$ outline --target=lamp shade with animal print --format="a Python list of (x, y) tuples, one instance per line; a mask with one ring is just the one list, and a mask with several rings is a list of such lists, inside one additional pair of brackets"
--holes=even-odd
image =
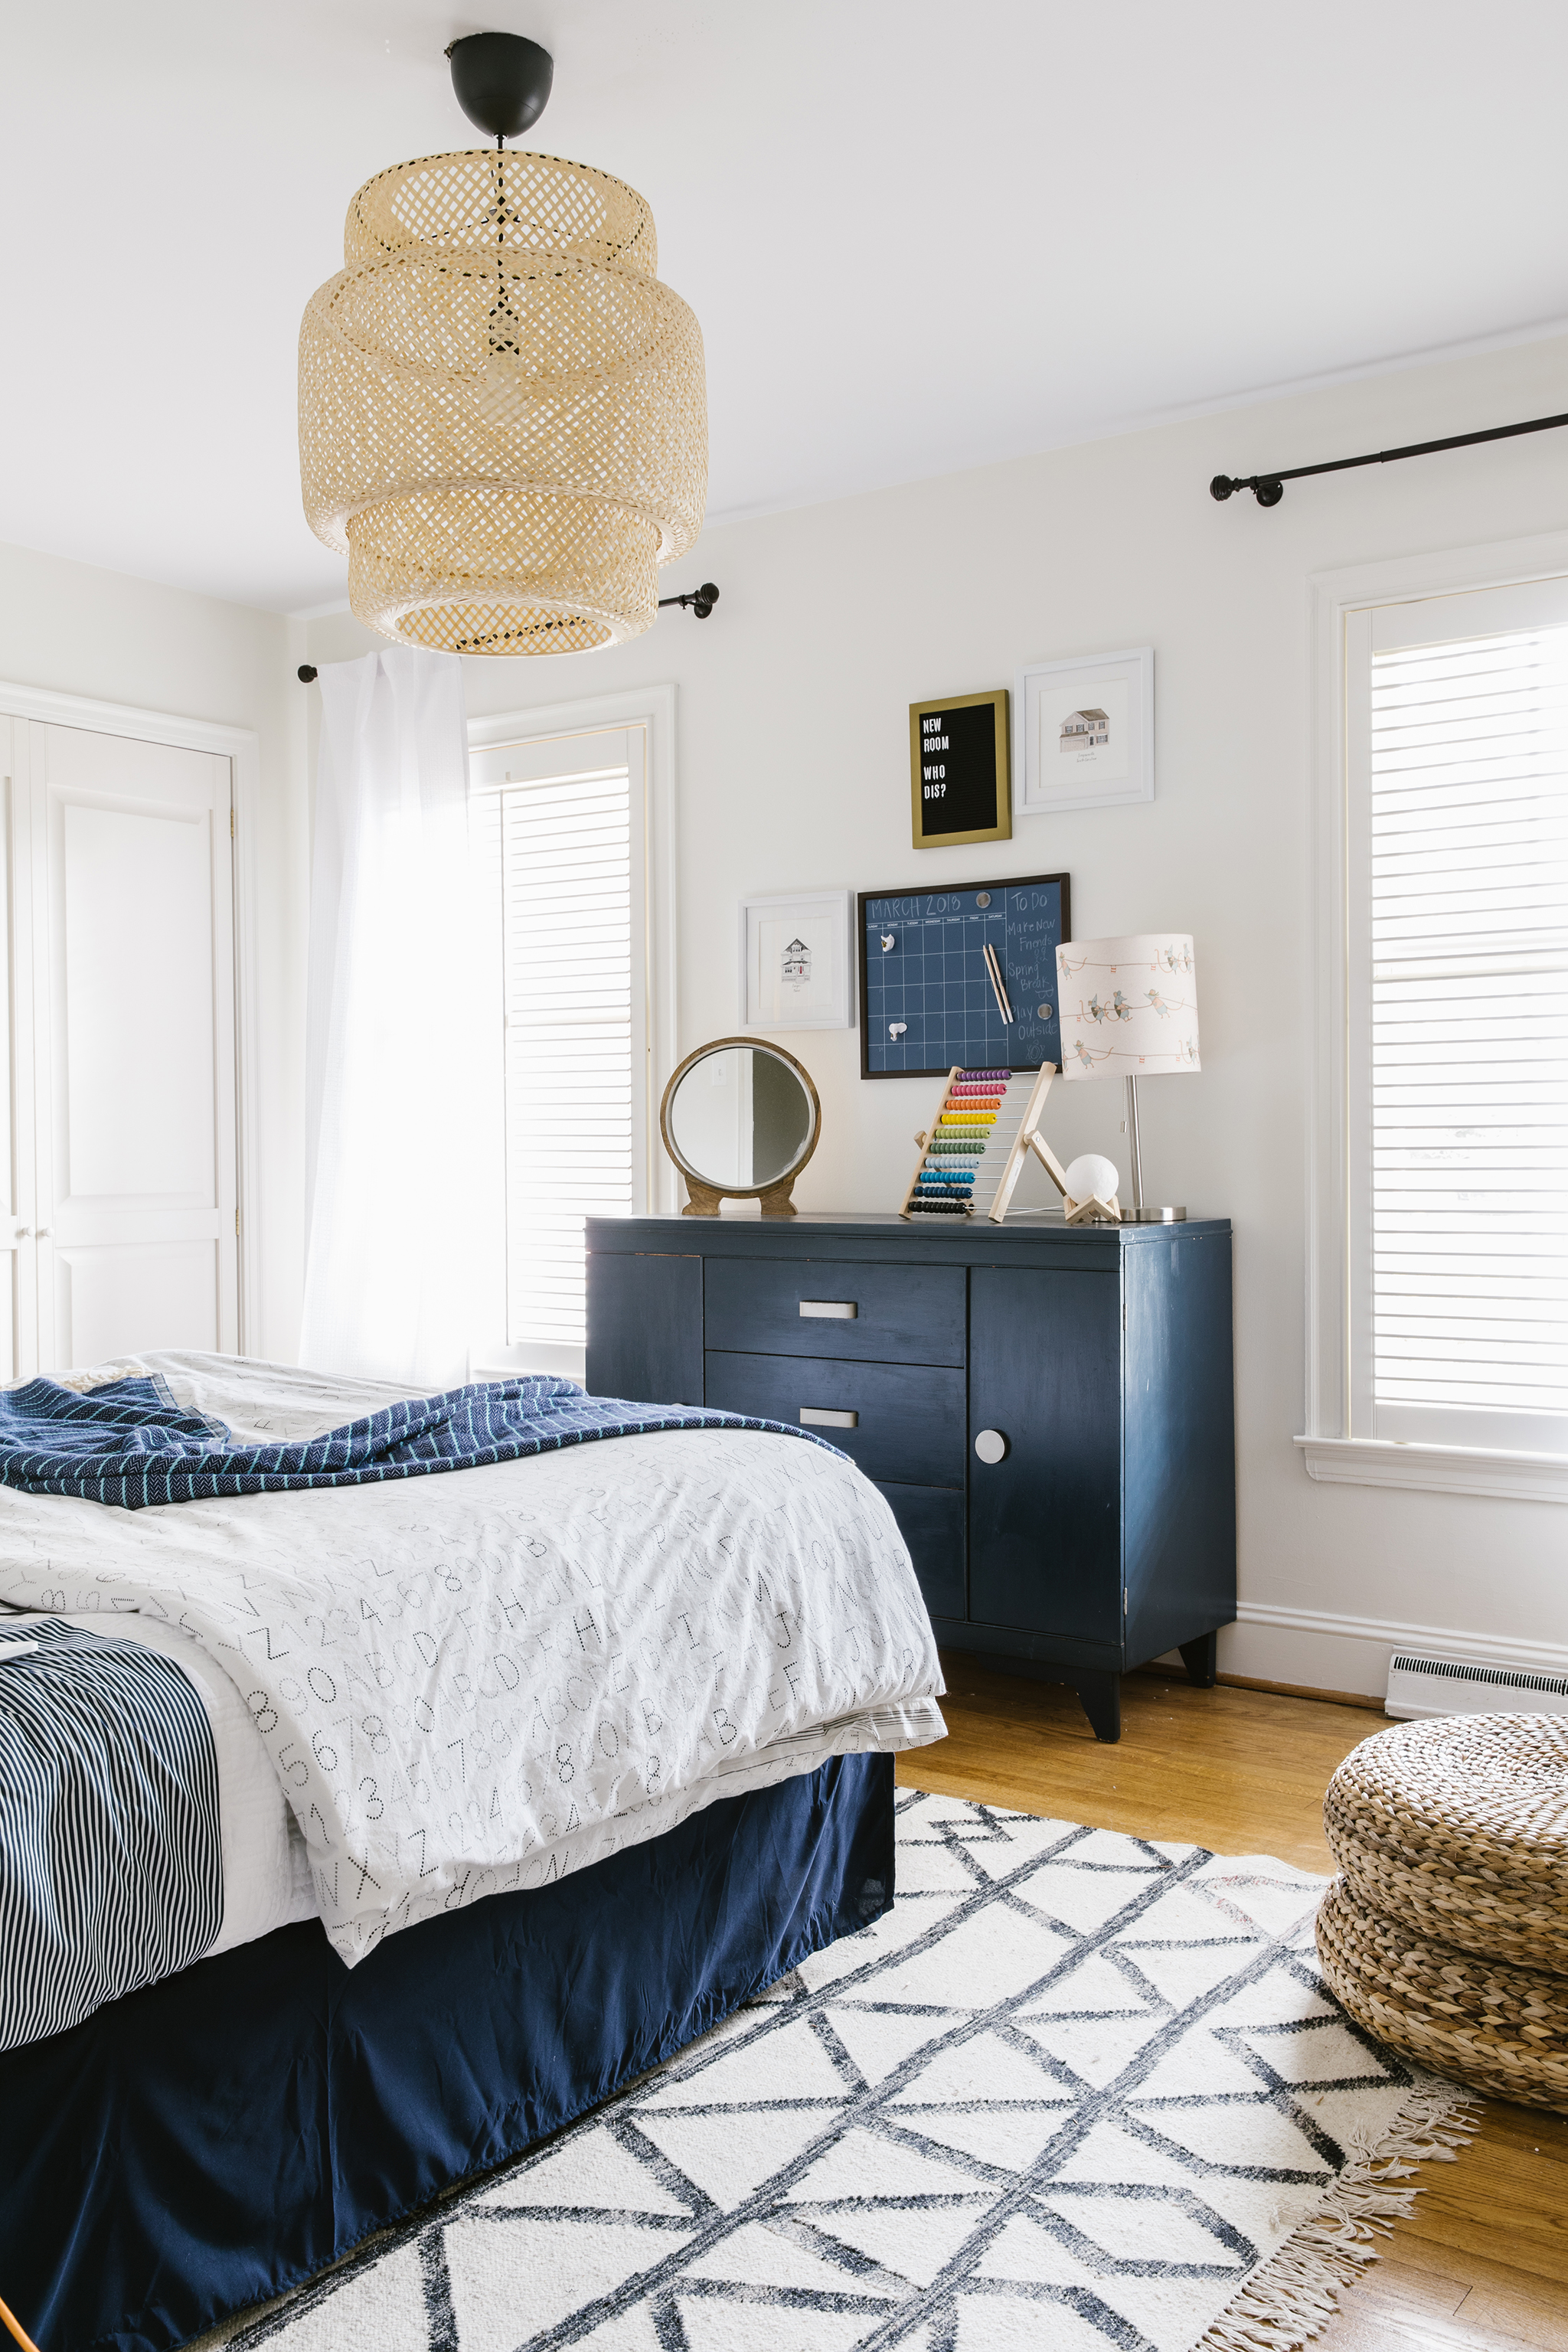
[(1194, 944), (1191, 935), (1164, 933), (1064, 942), (1056, 949), (1063, 1072), (1067, 1078), (1147, 1076), (1197, 1071), (1201, 1068)]

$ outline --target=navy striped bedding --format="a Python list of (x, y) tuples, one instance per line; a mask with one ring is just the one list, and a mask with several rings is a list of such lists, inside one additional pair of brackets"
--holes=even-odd
[(43, 1378), (0, 1393), (0, 1483), (31, 1493), (77, 1496), (127, 1507), (288, 1490), (353, 1486), (494, 1464), (603, 1438), (674, 1429), (736, 1428), (785, 1434), (819, 1445), (826, 1443), (798, 1425), (680, 1405), (661, 1406), (588, 1396), (578, 1383), (552, 1376), (529, 1376), (495, 1382), (472, 1383), (427, 1398), (402, 1401), (311, 1440), (243, 1445), (224, 1424), (182, 1409), (160, 1378), (127, 1376), (81, 1393)]
[(219, 1936), (224, 1906), (217, 1763), (211, 1727), (197, 1692), (175, 1663), (156, 1651), (44, 1617), (0, 1624), (0, 2052), (64, 2031), (121, 1994), (165, 1978), (198, 1958)]

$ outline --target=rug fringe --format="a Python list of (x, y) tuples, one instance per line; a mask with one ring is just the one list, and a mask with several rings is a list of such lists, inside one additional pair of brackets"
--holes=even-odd
[(1420, 2183), (1399, 2187), (1426, 2160), (1453, 2160), (1457, 2150), (1474, 2138), (1482, 2102), (1469, 2090), (1435, 2076), (1417, 2084), (1374, 2146), (1353, 2146), (1345, 2167), (1321, 2207), (1256, 2272), (1200, 2340), (1194, 2352), (1293, 2352), (1329, 2324), (1337, 2312), (1341, 2289), (1357, 2280), (1383, 2250), (1377, 2240), (1411, 2211)]

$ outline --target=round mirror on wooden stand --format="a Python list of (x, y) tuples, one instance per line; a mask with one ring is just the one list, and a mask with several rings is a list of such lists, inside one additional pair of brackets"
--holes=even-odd
[(792, 1185), (816, 1150), (820, 1129), (820, 1105), (816, 1087), (805, 1068), (783, 1048), (747, 1038), (731, 1037), (707, 1044), (687, 1057), (673, 1074), (660, 1105), (660, 1129), (666, 1149), (685, 1180), (689, 1198), (684, 1215), (717, 1215), (724, 1198), (758, 1198), (764, 1215), (793, 1215)]

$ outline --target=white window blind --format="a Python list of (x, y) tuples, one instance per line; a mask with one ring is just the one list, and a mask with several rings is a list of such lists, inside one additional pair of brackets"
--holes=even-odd
[(1367, 634), (1366, 749), (1360, 876), (1352, 878), (1352, 1019), (1364, 1024), (1361, 1053), (1352, 1049), (1352, 1227), (1359, 1214), (1361, 1427), (1365, 1435), (1568, 1452), (1568, 635), (1561, 591), (1540, 593), (1547, 615), (1535, 623), (1412, 642), (1436, 623), (1485, 620), (1490, 596), (1499, 620), (1517, 620), (1528, 593), (1498, 591), (1378, 615)]
[(637, 730), (488, 752), (474, 761), (474, 835), (482, 918), (491, 928), (490, 980), (500, 1003), (500, 1104), (491, 1129), (505, 1161), (496, 1220), (504, 1231), (504, 1348), (481, 1344), (477, 1353), (533, 1369), (580, 1371), (585, 1336), (584, 1221), (590, 1214), (629, 1214), (644, 1204), (646, 981), (644, 965), (642, 740)]
[(629, 1214), (634, 1205), (629, 779), (625, 769), (510, 788), (501, 794), (501, 871), (506, 1039), (507, 1337), (512, 1346), (534, 1340), (581, 1348), (585, 1338), (584, 1223), (586, 1214)]

